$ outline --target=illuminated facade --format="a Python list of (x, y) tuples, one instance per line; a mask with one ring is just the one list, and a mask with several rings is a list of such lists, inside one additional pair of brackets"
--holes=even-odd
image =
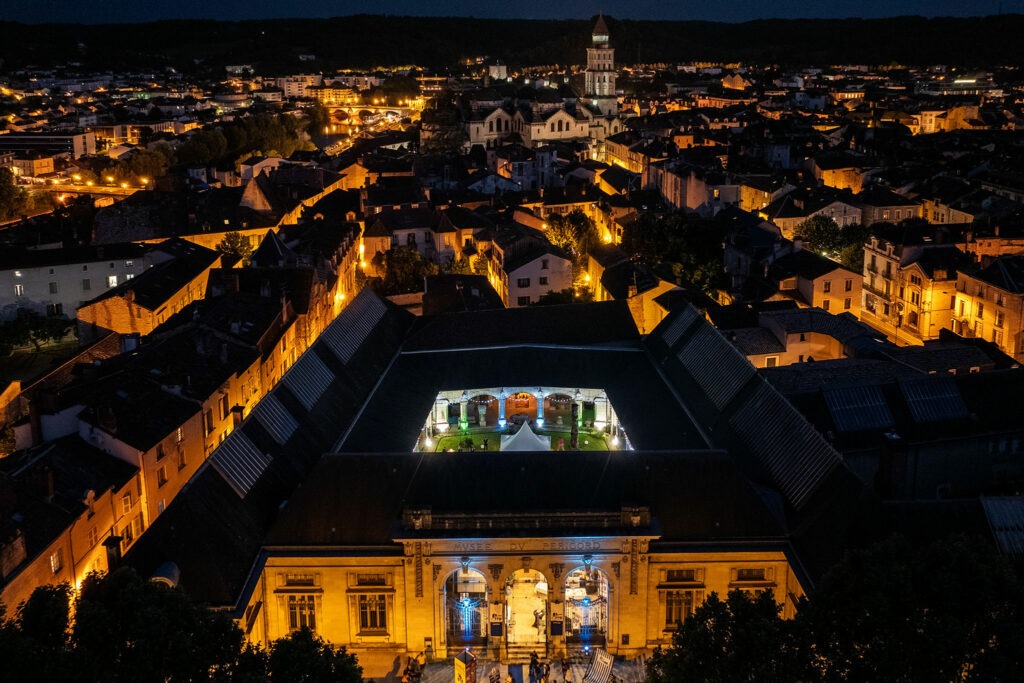
[[(182, 585), (206, 602), (232, 609), (249, 640), (266, 643), (304, 626), (357, 654), (367, 676), (385, 677), (395, 659), (423, 652), (428, 660), (445, 659), (467, 648), (488, 659), (524, 663), (532, 652), (553, 657), (599, 645), (618, 657), (635, 657), (668, 643), (678, 624), (712, 591), (773, 589), (784, 614), (791, 616), (808, 580), (796, 558), (805, 530), (817, 529), (823, 508), (843, 510), (858, 487), (836, 453), (693, 308), (672, 314), (649, 336), (641, 338), (626, 303), (617, 302), (443, 315), (414, 325), (413, 317), (364, 290), (213, 455), (205, 468), (127, 558), (145, 573), (170, 560), (181, 568)], [(554, 431), (567, 422), (579, 438), (516, 453), (492, 447), (507, 435)], [(212, 508), (218, 510), (219, 525), (200, 524)], [(748, 466), (762, 473), (749, 480)], [(441, 442), (454, 437), (457, 450)]]
[(598, 19), (592, 32), (592, 44), (587, 49), (587, 68), (585, 74), (585, 98), (605, 116), (616, 115), (618, 111), (618, 102), (616, 92), (616, 75), (614, 61), (614, 50), (610, 43), (608, 29), (602, 14)]

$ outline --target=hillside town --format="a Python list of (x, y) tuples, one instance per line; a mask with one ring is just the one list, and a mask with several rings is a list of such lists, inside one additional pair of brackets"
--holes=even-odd
[[(787, 619), (868, 521), (848, 518), (869, 497), (876, 527), (929, 538), (952, 531), (982, 534), (1010, 561), (1024, 561), (1024, 421), (1014, 401), (1024, 380), (1024, 70), (938, 65), (624, 64), (616, 58), (614, 18), (597, 16), (577, 65), (508, 65), (484, 54), (439, 71), (410, 66), (324, 73), (308, 53), (309, 71), (276, 75), (240, 62), (203, 81), (174, 71), (88, 73), (75, 66), (0, 71), (0, 399), (0, 599), (10, 614), (41, 585), (69, 583), (130, 563), (231, 612), (249, 640), (266, 644), (304, 627), (358, 655), (366, 675), (385, 681), (390, 661), (449, 662), (462, 650), (503, 666), (579, 655), (593, 644), (609, 654), (606, 680), (633, 680), (636, 659), (671, 644), (675, 628), (712, 592), (771, 590)], [(511, 450), (570, 450), (549, 476), (567, 479), (606, 467), (627, 491), (550, 492), (575, 511), (548, 522), (543, 483), (533, 493), (516, 467), (486, 458), (512, 437)], [(700, 477), (736, 512), (705, 528), (675, 498), (610, 456), (616, 450), (635, 452), (717, 516)], [(478, 482), (497, 475), (522, 496), (513, 512), (446, 486), (456, 471)], [(450, 453), (451, 459), (418, 466), (409, 453)]]

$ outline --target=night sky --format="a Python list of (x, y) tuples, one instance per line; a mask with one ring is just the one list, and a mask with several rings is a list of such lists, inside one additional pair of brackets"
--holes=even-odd
[(851, 17), (874, 18), (903, 15), (942, 16), (972, 16), (1005, 13), (1024, 13), (1024, 0), (715, 0), (561, 0), (519, 0), (515, 2), (496, 2), (492, 0), (197, 0), (29, 0), (24, 2), (7, 2), (0, 19), (32, 23), (60, 22), (81, 23), (109, 23), (142, 22), (160, 19), (199, 18), (226, 20), (296, 17), (328, 17), (362, 13), (431, 16), (463, 16), (534, 19), (587, 18), (601, 11), (621, 19), (693, 19), (736, 22), (764, 18), (836, 18)]

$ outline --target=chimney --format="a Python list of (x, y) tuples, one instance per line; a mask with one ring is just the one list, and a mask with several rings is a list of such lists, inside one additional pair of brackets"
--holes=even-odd
[(286, 295), (282, 294), (280, 299), (281, 303), (281, 316), (283, 325), (287, 324), (289, 320), (288, 309), (288, 299)]
[(121, 546), (122, 537), (115, 535), (111, 535), (102, 542), (106, 550), (107, 566), (108, 573), (113, 571), (119, 568), (122, 559)]
[(120, 341), (122, 353), (129, 353), (136, 350), (138, 347), (140, 336), (137, 332), (132, 334), (126, 334), (121, 336)]

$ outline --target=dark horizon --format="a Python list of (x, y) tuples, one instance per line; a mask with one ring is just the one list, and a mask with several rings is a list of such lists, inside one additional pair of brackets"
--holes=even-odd
[(565, 19), (586, 20), (601, 12), (620, 20), (711, 21), (735, 24), (765, 19), (874, 19), (910, 16), (962, 18), (1024, 13), (1024, 0), (980, 0), (966, 3), (961, 0), (861, 0), (854, 8), (845, 0), (778, 0), (768, 6), (758, 0), (725, 0), (714, 4), (685, 0), (669, 4), (655, 0), (571, 0), (555, 5), (537, 0), (527, 0), (514, 6), (491, 7), (467, 0), (448, 0), (426, 3), (415, 0), (308, 0), (299, 8), (293, 3), (280, 0), (225, 0), (214, 3), (203, 0), (181, 0), (177, 3), (156, 5), (122, 0), (50, 0), (43, 12), (38, 5), (9, 7), (2, 20), (30, 24), (130, 24), (169, 20), (189, 20), (243, 21), (254, 20), (337, 18), (362, 14), (390, 16), (539, 20)]

